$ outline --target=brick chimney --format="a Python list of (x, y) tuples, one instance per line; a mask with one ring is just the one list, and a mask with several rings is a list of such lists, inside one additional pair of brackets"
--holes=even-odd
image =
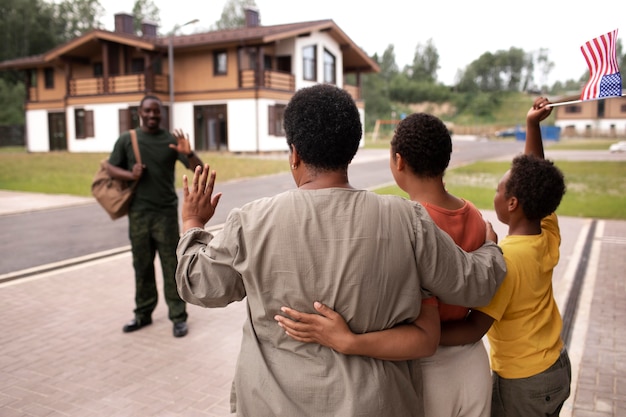
[(141, 30), (142, 32), (142, 36), (146, 38), (156, 38), (157, 36), (157, 24), (153, 22), (145, 21), (142, 24)]
[(115, 15), (115, 32), (129, 34), (135, 34), (133, 22), (133, 16), (129, 14), (125, 13), (119, 13)]
[(249, 6), (244, 8), (245, 17), (245, 21), (246, 27), (256, 27), (260, 26), (260, 17), (259, 10), (255, 8)]

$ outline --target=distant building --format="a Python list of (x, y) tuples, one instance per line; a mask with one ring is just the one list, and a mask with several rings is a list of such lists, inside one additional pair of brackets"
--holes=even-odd
[[(45, 152), (53, 150), (68, 150), (72, 152), (110, 152), (120, 133), (139, 125), (138, 106), (143, 95), (152, 94), (162, 99), (164, 110), (162, 126), (167, 129), (179, 128), (188, 133), (194, 149), (239, 152), (262, 152), (287, 150), (282, 123), (284, 107), (297, 89), (319, 83), (334, 84), (348, 91), (354, 98), (364, 120), (364, 104), (361, 94), (361, 74), (380, 71), (378, 65), (331, 20), (323, 20), (261, 27), (258, 10), (246, 9), (246, 27), (180, 36), (158, 37), (155, 24), (144, 23), (141, 36), (134, 33), (132, 15), (122, 13), (115, 15), (115, 31), (94, 30), (40, 55), (0, 62), (0, 70), (22, 70), (26, 86), (26, 145), (29, 152)], [(173, 68), (173, 92), (170, 88), (169, 69), (171, 63)], [(349, 74), (354, 84), (347, 84), (344, 77)], [(170, 111), (175, 122), (170, 126)]]
[(570, 97), (565, 97), (560, 101), (572, 101), (573, 103), (555, 107), (555, 125), (561, 128), (561, 137), (598, 137), (621, 138), (626, 137), (626, 97), (614, 97), (597, 100), (590, 100), (578, 102), (580, 95)]

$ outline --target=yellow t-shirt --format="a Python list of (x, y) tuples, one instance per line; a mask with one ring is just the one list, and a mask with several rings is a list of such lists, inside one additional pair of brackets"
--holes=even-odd
[(491, 368), (502, 377), (511, 379), (531, 377), (547, 369), (558, 359), (563, 343), (561, 337), (562, 319), (553, 295), (552, 280), (553, 270), (559, 259), (560, 234), (556, 215), (552, 214), (541, 221), (542, 231), (540, 235), (516, 235), (506, 236), (500, 244), (507, 266), (507, 275), (489, 305), (477, 309), (493, 318), (494, 322), (487, 334), (491, 349)]

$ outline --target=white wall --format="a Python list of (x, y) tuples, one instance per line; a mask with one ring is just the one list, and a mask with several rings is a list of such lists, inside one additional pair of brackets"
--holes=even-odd
[(573, 126), (577, 134), (583, 135), (587, 134), (588, 126), (591, 131), (603, 134), (607, 134), (611, 133), (611, 126), (614, 125), (614, 133), (618, 135), (626, 135), (626, 120), (622, 119), (577, 119), (575, 120), (559, 120), (555, 121), (555, 125), (561, 127), (563, 133), (567, 127)]
[[(247, 100), (231, 100), (227, 102), (228, 132), (228, 149), (232, 152), (268, 152), (288, 150), (285, 137), (269, 136), (268, 131), (268, 106), (288, 103), (265, 99)], [(281, 41), (277, 47), (277, 55), (291, 55), (296, 90), (323, 82), (324, 78), (324, 48), (335, 56), (337, 87), (343, 87), (343, 64), (342, 55), (339, 45), (326, 33), (317, 32), (305, 37)], [(92, 110), (94, 115), (94, 138), (76, 139), (74, 113), (76, 107), (71, 106), (66, 109), (67, 143), (69, 152), (111, 152), (115, 143), (119, 136), (119, 110), (139, 103), (123, 103), (80, 106), (86, 110)], [(32, 152), (49, 152), (48, 112), (44, 110), (34, 110), (26, 113), (28, 142), (28, 150)], [(173, 129), (178, 128), (189, 134), (191, 145), (195, 144), (194, 125), (194, 105), (224, 104), (224, 102), (207, 102), (176, 102), (173, 109), (174, 121)], [(304, 81), (302, 77), (302, 47), (313, 44), (317, 47), (317, 82)], [(361, 123), (365, 118), (361, 112)]]
[[(103, 152), (110, 153), (113, 149), (113, 147), (120, 135), (119, 128), (119, 110), (128, 108), (129, 104), (125, 102), (123, 103), (113, 103), (79, 106), (75, 107), (70, 105), (67, 109), (67, 132), (68, 150), (72, 152)], [(94, 121), (94, 137), (82, 139), (76, 139), (75, 134), (75, 108), (82, 108), (88, 111), (93, 111)]]
[[(194, 110), (194, 105), (199, 105), (200, 103), (186, 102), (176, 102), (174, 105), (174, 124), (171, 128), (172, 133), (175, 129), (179, 129), (189, 136), (190, 144), (193, 150), (195, 143)], [(211, 103), (202, 103), (205, 105)], [(222, 102), (217, 104), (223, 104)]]
[[(324, 49), (326, 49), (334, 55), (336, 60), (336, 85), (343, 89), (343, 63), (342, 54), (339, 45), (326, 33), (314, 32), (310, 36), (296, 38), (293, 49), (293, 56), (292, 69), (295, 78), (296, 90), (314, 85), (319, 83), (323, 83), (324, 79)], [(317, 82), (303, 80), (303, 66), (302, 47), (316, 44)]]
[(269, 107), (278, 104), (286, 105), (287, 102), (263, 99), (258, 101), (259, 127), (259, 147), (262, 152), (288, 151), (288, 148), (285, 136), (279, 136), (269, 135)]
[(27, 150), (30, 152), (47, 152), (50, 150), (49, 145), (48, 114), (48, 110), (28, 110), (25, 115), (25, 123), (27, 131), (26, 133), (27, 137)]

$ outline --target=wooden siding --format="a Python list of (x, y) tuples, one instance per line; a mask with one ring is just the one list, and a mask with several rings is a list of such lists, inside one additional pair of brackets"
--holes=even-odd
[(227, 73), (218, 75), (214, 74), (213, 51), (207, 50), (194, 53), (180, 54), (175, 54), (175, 62), (174, 73), (175, 83), (174, 90), (177, 95), (180, 93), (197, 91), (234, 89), (238, 88), (237, 56), (236, 51), (233, 49), (228, 51), (227, 64)]
[(344, 84), (343, 88), (350, 94), (355, 101), (359, 101), (361, 100), (361, 96), (359, 87), (351, 85)]
[[(598, 100), (590, 100), (587, 101), (556, 107), (556, 120), (569, 120), (592, 119), (598, 119), (598, 106), (601, 102)], [(621, 109), (626, 103), (626, 97), (616, 97), (612, 98), (603, 99), (604, 105), (604, 116), (600, 119), (614, 119), (612, 118), (622, 119), (626, 118), (626, 112)], [(572, 112), (573, 107), (580, 110), (577, 112)]]

